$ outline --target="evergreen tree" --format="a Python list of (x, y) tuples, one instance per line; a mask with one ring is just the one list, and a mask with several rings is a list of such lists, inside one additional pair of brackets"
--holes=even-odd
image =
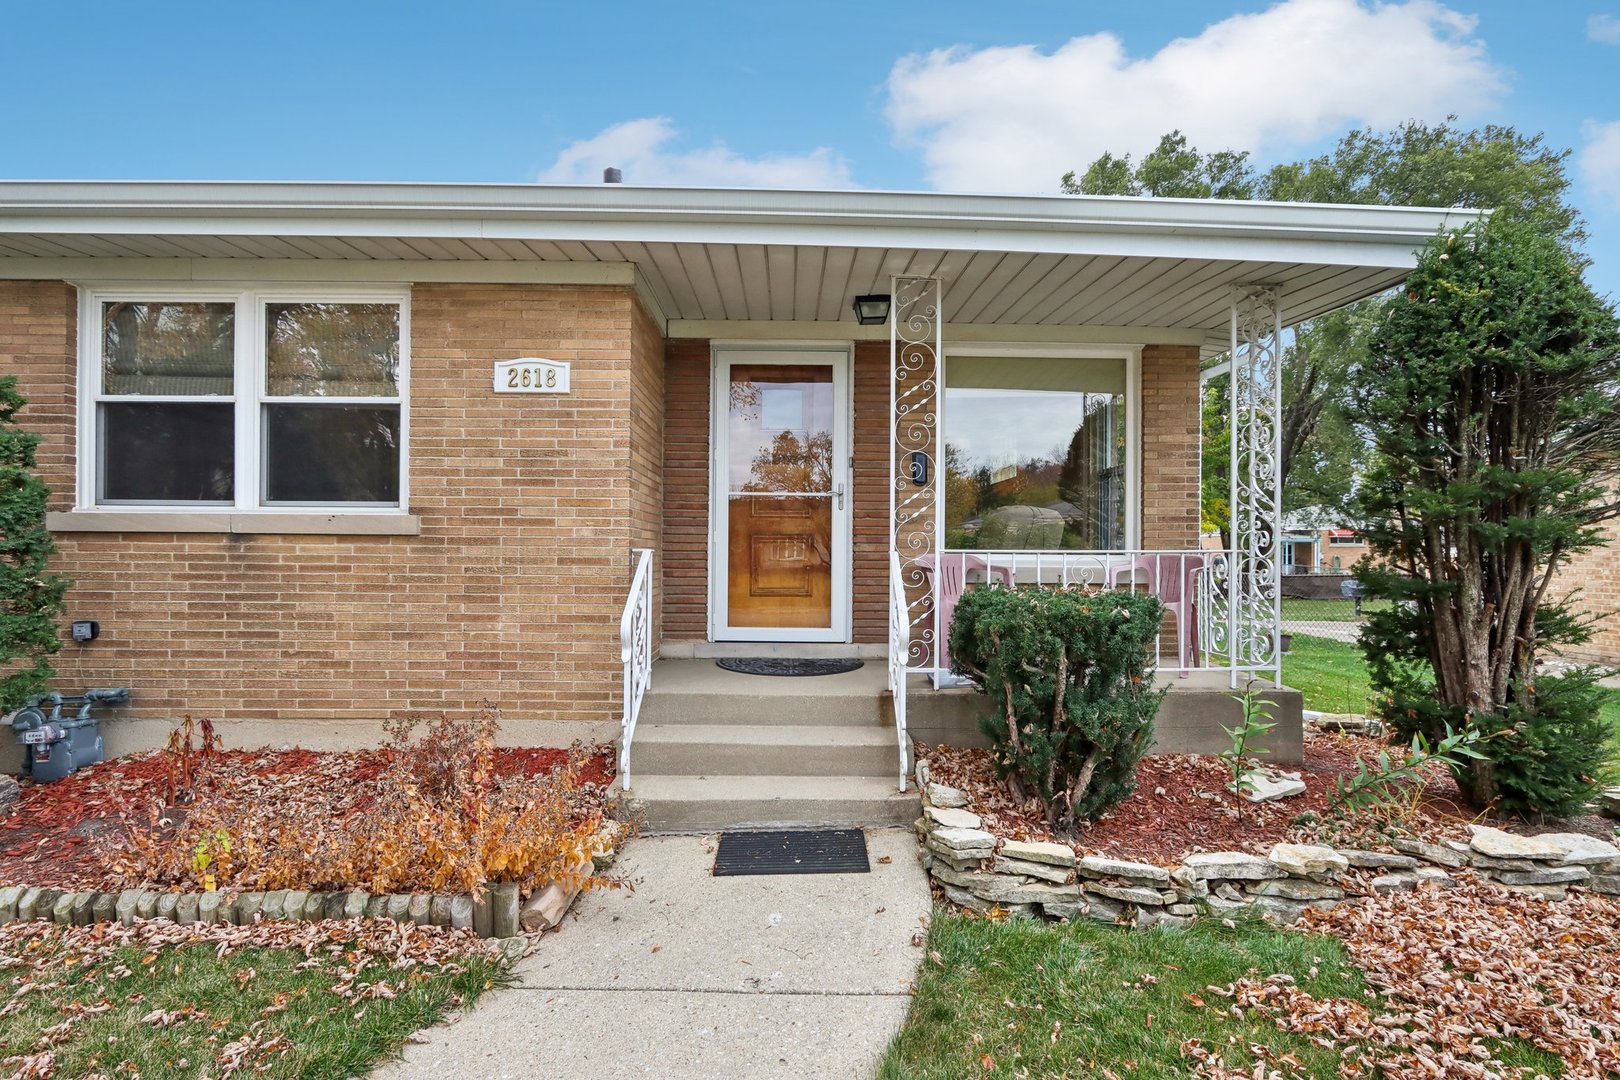
[(62, 647), (55, 626), (68, 580), (47, 570), (47, 563), (55, 548), (45, 523), (47, 487), (34, 471), (39, 437), (18, 428), (15, 417), (26, 402), (17, 389), (17, 378), (11, 375), (0, 377), (0, 715), (15, 709), (42, 690), (53, 673), (49, 658)]
[(1450, 729), (1473, 728), (1493, 737), (1477, 746), (1486, 756), (1459, 767), (1457, 779), (1471, 801), (1526, 815), (1572, 813), (1591, 796), (1606, 747), (1593, 671), (1554, 674), (1537, 668), (1544, 648), (1583, 641), (1590, 634), (1548, 590), (1555, 573), (1573, 555), (1601, 542), (1596, 524), (1619, 513), (1614, 484), (1620, 473), (1620, 332), (1613, 310), (1588, 288), (1566, 250), (1537, 223), (1503, 218), (1434, 240), (1368, 342), (1370, 360), (1350, 375), (1350, 409), (1373, 452), (1370, 467), (1350, 503), (1373, 555), (1356, 570), (1371, 595), (1395, 601), (1370, 617), (1361, 640), (1386, 720), (1405, 737), (1418, 730), (1435, 743)]

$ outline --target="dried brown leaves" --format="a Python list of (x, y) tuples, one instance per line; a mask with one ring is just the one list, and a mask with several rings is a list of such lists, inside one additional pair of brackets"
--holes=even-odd
[[(394, 996), (396, 990), (380, 973), (428, 970), (451, 975), (465, 971), (468, 957), (498, 949), (470, 932), (382, 920), (355, 922), (262, 922), (247, 926), (194, 924), (183, 926), (162, 919), (131, 924), (106, 923), (85, 927), (66, 927), (38, 921), (0, 925), (0, 1020), (27, 1007), (30, 996), (62, 990), (68, 970), (80, 975), (83, 991), (130, 976), (132, 969), (126, 959), (134, 950), (145, 953), (134, 966), (148, 968), (162, 964), (170, 948), (210, 944), (220, 959), (250, 948), (275, 948), (303, 953), (299, 969), (323, 969), (332, 980), (326, 991), (338, 1006), (363, 1009), (366, 1001)], [(213, 1069), (203, 1068), (203, 1074), (224, 1077), (260, 1071), (292, 1046), (267, 1018), (287, 1008), (286, 994), (279, 994), (243, 1032), (222, 1032), (221, 1022), (197, 1005), (149, 1010), (138, 1021), (160, 1029), (199, 1022), (222, 1034)], [(0, 1060), (13, 1078), (44, 1078), (59, 1075), (57, 1050), (72, 1038), (80, 1022), (113, 1009), (111, 998), (81, 1000), (76, 994), (59, 1022), (43, 1029), (28, 1052)], [(252, 967), (234, 972), (240, 986), (256, 977)], [(140, 1004), (143, 995), (136, 993), (118, 999), (129, 1004)]]
[[(1340, 1077), (1382, 1076), (1397, 1080), (1440, 1077), (1477, 1078), (1534, 1077), (1535, 1071), (1504, 1066), (1499, 1054), (1507, 1039), (1521, 1039), (1561, 1058), (1569, 1080), (1595, 1080), (1620, 1073), (1620, 902), (1576, 890), (1566, 901), (1553, 902), (1511, 893), (1477, 880), (1452, 890), (1405, 893), (1342, 904), (1330, 913), (1308, 912), (1305, 928), (1339, 935), (1378, 1000), (1318, 999), (1296, 987), (1290, 977), (1250, 978), (1212, 992), (1230, 1000), (1224, 1007), (1268, 1016), (1281, 1027), (1341, 1051)], [(1219, 1079), (1256, 1075), (1290, 1078), (1306, 1075), (1271, 1062), (1266, 1073), (1232, 1072), (1212, 1049), (1191, 1044), (1183, 1048), (1201, 1076)]]

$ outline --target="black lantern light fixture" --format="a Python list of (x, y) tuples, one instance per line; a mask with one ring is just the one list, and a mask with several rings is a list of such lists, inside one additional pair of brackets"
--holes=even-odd
[(887, 294), (873, 294), (854, 297), (853, 308), (859, 325), (879, 325), (888, 321), (891, 304), (891, 296)]

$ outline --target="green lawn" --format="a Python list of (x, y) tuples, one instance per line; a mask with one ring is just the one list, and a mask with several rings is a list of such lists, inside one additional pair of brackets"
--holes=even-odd
[[(910, 1016), (890, 1047), (879, 1073), (880, 1080), (959, 1080), (966, 1077), (1090, 1077), (1149, 1078), (1191, 1076), (1180, 1046), (1191, 1037), (1222, 1053), (1228, 1067), (1254, 1066), (1253, 1044), (1297, 1056), (1304, 1076), (1337, 1076), (1338, 1053), (1285, 1032), (1263, 1017), (1235, 1018), (1209, 986), (1223, 987), (1249, 974), (1288, 974), (1312, 995), (1362, 998), (1363, 982), (1337, 939), (1279, 930), (1257, 920), (1243, 920), (1228, 928), (1218, 920), (1201, 920), (1188, 929), (1135, 931), (1084, 921), (1062, 926), (1024, 919), (996, 922), (936, 912)], [(1561, 1076), (1557, 1060), (1527, 1047), (1516, 1047), (1506, 1060)]]
[[(358, 955), (339, 942), (333, 956), (318, 949), (313, 966), (300, 949), (251, 947), (218, 958), (216, 942), (183, 945), (97, 944), (85, 941), (92, 928), (71, 931), (71, 941), (56, 927), (43, 936), (12, 937), (0, 945), (0, 1000), (21, 1003), (21, 1009), (0, 1021), (0, 1060), (37, 1053), (41, 1038), (54, 1042), (55, 1076), (136, 1075), (151, 1077), (218, 1077), (237, 1042), (247, 1036), (240, 1075), (300, 1078), (359, 1077), (396, 1052), (411, 1032), (438, 1021), (460, 998), (469, 1001), (508, 978), (504, 970), (480, 952), (465, 958), (462, 972), (429, 967), (390, 971), (384, 958), (360, 970), (354, 998), (332, 992)], [(48, 1029), (66, 1019), (72, 1024), (54, 1035)], [(22, 991), (28, 981), (38, 989)]]
[(1283, 657), (1283, 683), (1303, 692), (1305, 708), (1328, 713), (1366, 713), (1371, 694), (1365, 661), (1358, 645), (1295, 633), (1289, 652)]
[[(1311, 636), (1294, 634), (1290, 651), (1283, 659), (1283, 682), (1303, 692), (1305, 708), (1328, 713), (1365, 713), (1371, 694), (1365, 662), (1359, 646)], [(1616, 774), (1610, 780), (1620, 780), (1620, 690), (1610, 690), (1600, 711), (1615, 736), (1614, 761)]]

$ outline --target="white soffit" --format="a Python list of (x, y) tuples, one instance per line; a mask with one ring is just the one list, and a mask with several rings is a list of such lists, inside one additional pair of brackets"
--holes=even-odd
[[(611, 269), (637, 280), (665, 320), (848, 322), (853, 295), (887, 291), (893, 274), (940, 276), (949, 322), (1028, 327), (1129, 326), (1200, 329), (1212, 344), (1224, 340), (1231, 285), (1258, 282), (1277, 285), (1290, 323), (1335, 308), (1400, 282), (1430, 235), (1477, 219), (1477, 211), (1196, 200), (653, 188), (598, 186), (0, 181), (0, 277), (250, 279), (264, 260), (346, 264), (340, 276), (354, 280), (603, 280)], [(515, 264), (551, 264), (542, 275)]]

